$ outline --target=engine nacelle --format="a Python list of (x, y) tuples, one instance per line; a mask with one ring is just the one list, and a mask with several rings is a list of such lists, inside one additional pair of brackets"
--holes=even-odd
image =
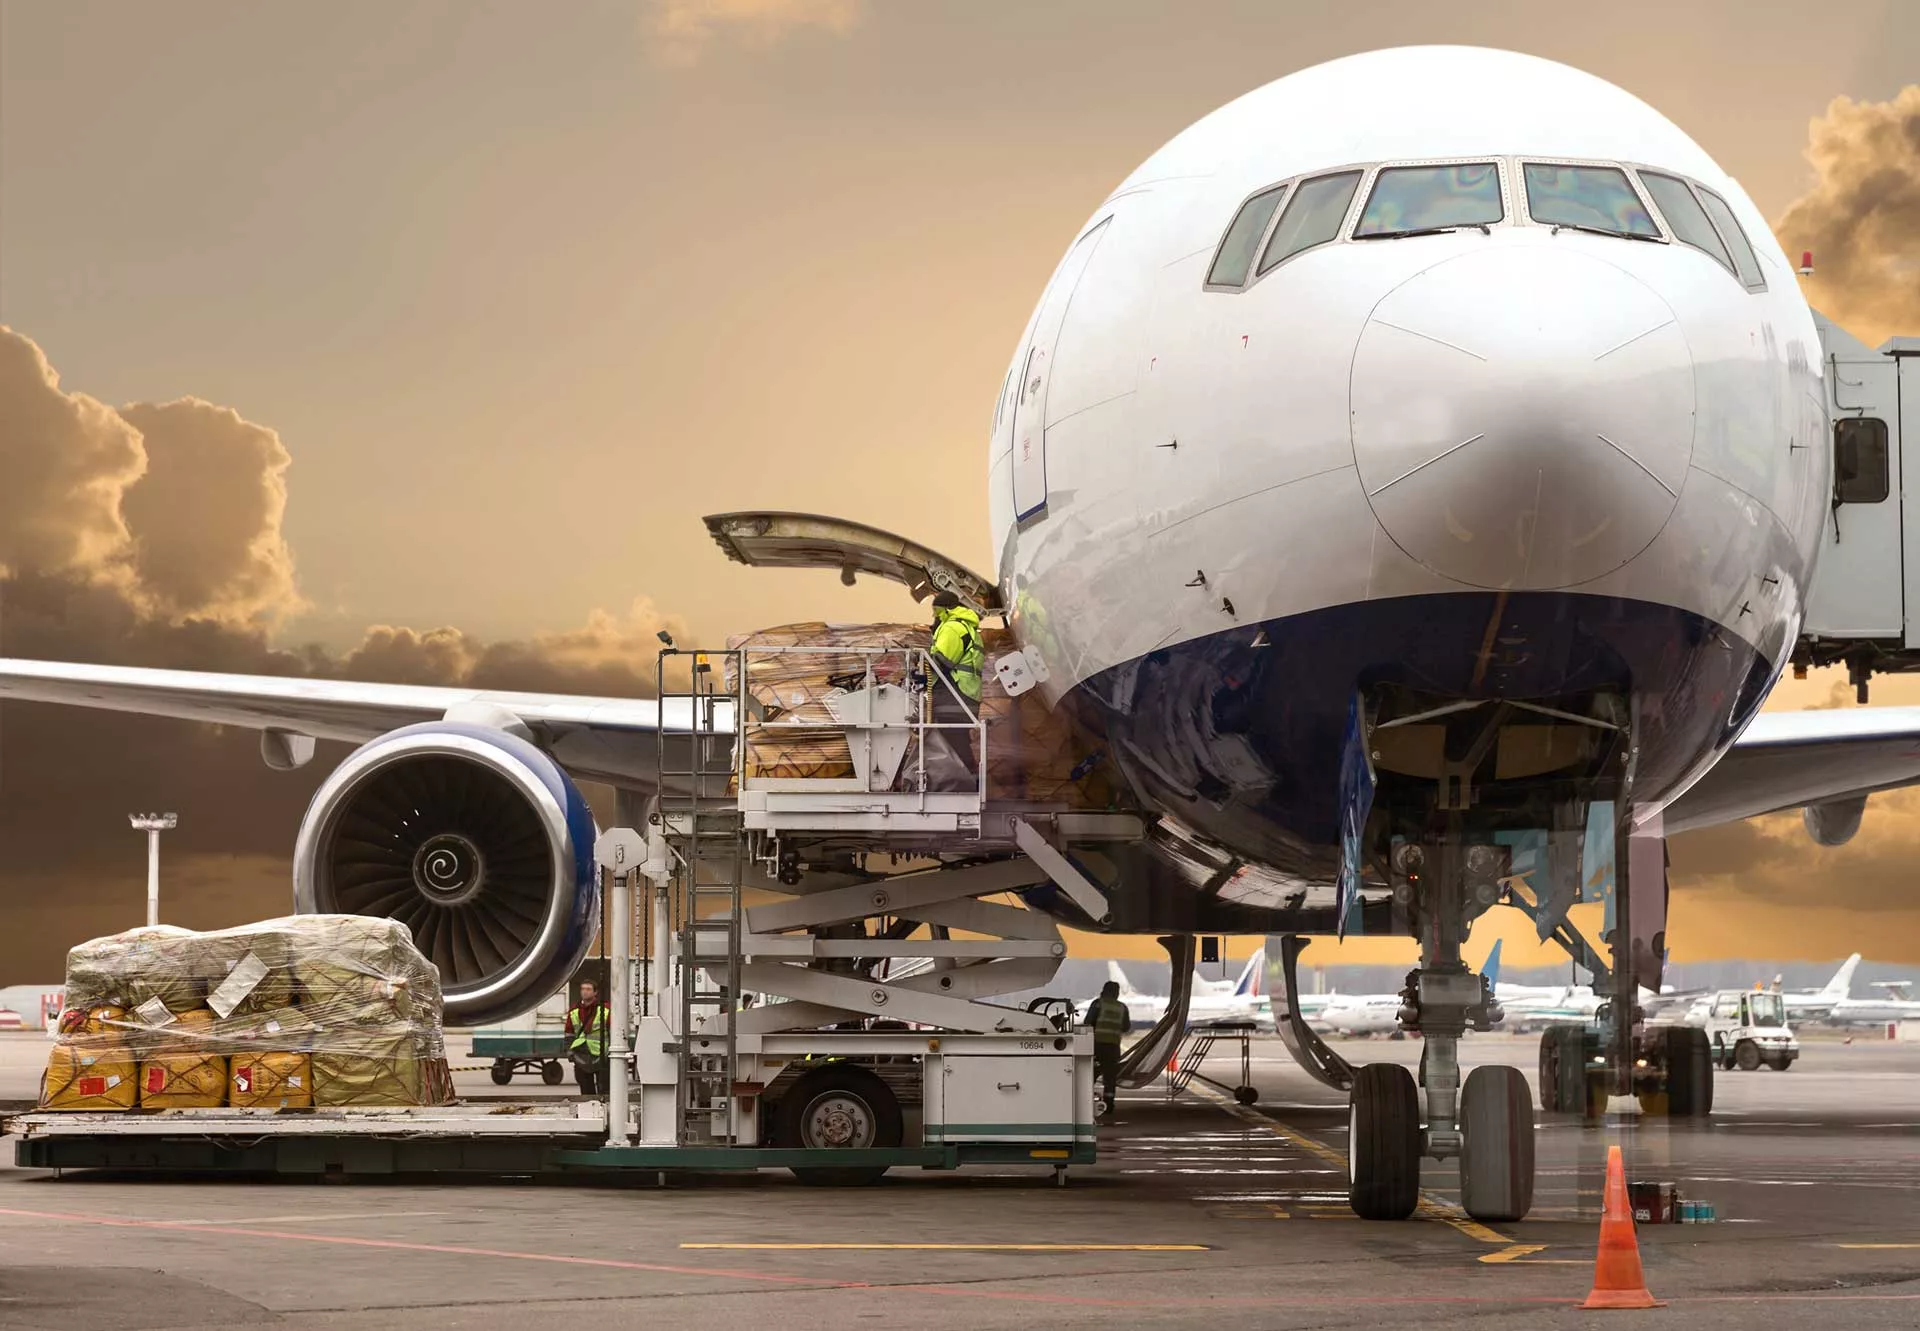
[(1863, 796), (1807, 806), (1803, 809), (1804, 826), (1812, 840), (1821, 846), (1834, 847), (1845, 845), (1860, 829), (1868, 796)]
[(552, 759), (527, 740), (497, 728), (457, 722), (430, 722), (399, 729), (359, 748), (334, 771), (316, 793), (299, 830), (292, 869), (296, 911), (360, 914), (398, 920), (409, 927), (418, 948), (439, 967), (448, 1025), (485, 1025), (528, 1010), (561, 987), (578, 967), (599, 930), (599, 886), (593, 857), (596, 826), (582, 795)]

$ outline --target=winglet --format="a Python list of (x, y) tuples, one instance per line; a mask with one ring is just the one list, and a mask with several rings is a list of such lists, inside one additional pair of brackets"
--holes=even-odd
[(1497, 987), (1499, 980), (1500, 961), (1503, 939), (1496, 939), (1491, 948), (1482, 969), (1485, 977), (1490, 987)]

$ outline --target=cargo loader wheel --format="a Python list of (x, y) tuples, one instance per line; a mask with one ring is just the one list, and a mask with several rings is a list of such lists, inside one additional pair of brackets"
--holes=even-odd
[(491, 1066), (489, 1075), (493, 1083), (497, 1085), (509, 1085), (514, 1074), (513, 1064), (507, 1058), (497, 1058)]
[(1741, 1040), (1736, 1045), (1734, 1053), (1735, 1066), (1741, 1071), (1748, 1072), (1757, 1070), (1761, 1061), (1760, 1050), (1751, 1040)]
[(1481, 1066), (1470, 1071), (1461, 1094), (1462, 1153), (1460, 1163), (1462, 1204), (1468, 1215), (1482, 1221), (1516, 1221), (1524, 1218), (1532, 1206), (1535, 1173), (1534, 1126), (1531, 1095), (1522, 1071), (1506, 1066)]
[[(872, 1073), (856, 1067), (835, 1064), (806, 1074), (783, 1094), (775, 1112), (775, 1140), (781, 1147), (819, 1149), (897, 1148), (903, 1140), (903, 1120), (899, 1102), (889, 1087)], [(792, 1171), (801, 1183), (825, 1186), (867, 1186), (878, 1182), (887, 1173), (887, 1165), (848, 1167), (795, 1167)]]
[(1417, 1204), (1422, 1144), (1419, 1095), (1412, 1073), (1396, 1063), (1368, 1064), (1358, 1070), (1350, 1095), (1349, 1130), (1349, 1201), (1354, 1212), (1365, 1220), (1404, 1220), (1411, 1216)]
[(541, 1077), (544, 1084), (550, 1086), (556, 1086), (561, 1085), (565, 1077), (565, 1072), (562, 1064), (557, 1061), (547, 1061), (541, 1067)]

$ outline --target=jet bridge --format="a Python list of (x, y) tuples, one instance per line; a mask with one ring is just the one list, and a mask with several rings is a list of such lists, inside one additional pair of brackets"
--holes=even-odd
[(1907, 477), (1920, 478), (1920, 336), (1894, 337), (1873, 350), (1825, 317), (1815, 314), (1826, 364), (1827, 412), (1832, 421), (1833, 479), (1828, 516), (1799, 643), (1792, 658), (1797, 678), (1810, 669), (1845, 664), (1859, 704), (1866, 704), (1873, 674), (1920, 672), (1920, 487), (1907, 499)]

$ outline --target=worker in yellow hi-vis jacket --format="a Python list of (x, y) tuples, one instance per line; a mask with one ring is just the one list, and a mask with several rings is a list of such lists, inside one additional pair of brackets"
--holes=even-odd
[(973, 751), (973, 732), (965, 728), (976, 718), (982, 691), (984, 652), (978, 613), (960, 602), (954, 593), (945, 590), (935, 595), (931, 653), (940, 677), (929, 681), (932, 721), (942, 728), (928, 730), (926, 749), (929, 786), (945, 790), (967, 790), (977, 786), (977, 756)]
[(1129, 1009), (1120, 1001), (1118, 982), (1108, 981), (1104, 986), (1099, 997), (1089, 1006), (1083, 1024), (1094, 1033), (1096, 1078), (1104, 1084), (1104, 1112), (1109, 1115), (1114, 1111), (1116, 1085), (1119, 1073), (1122, 1038), (1131, 1025)]

